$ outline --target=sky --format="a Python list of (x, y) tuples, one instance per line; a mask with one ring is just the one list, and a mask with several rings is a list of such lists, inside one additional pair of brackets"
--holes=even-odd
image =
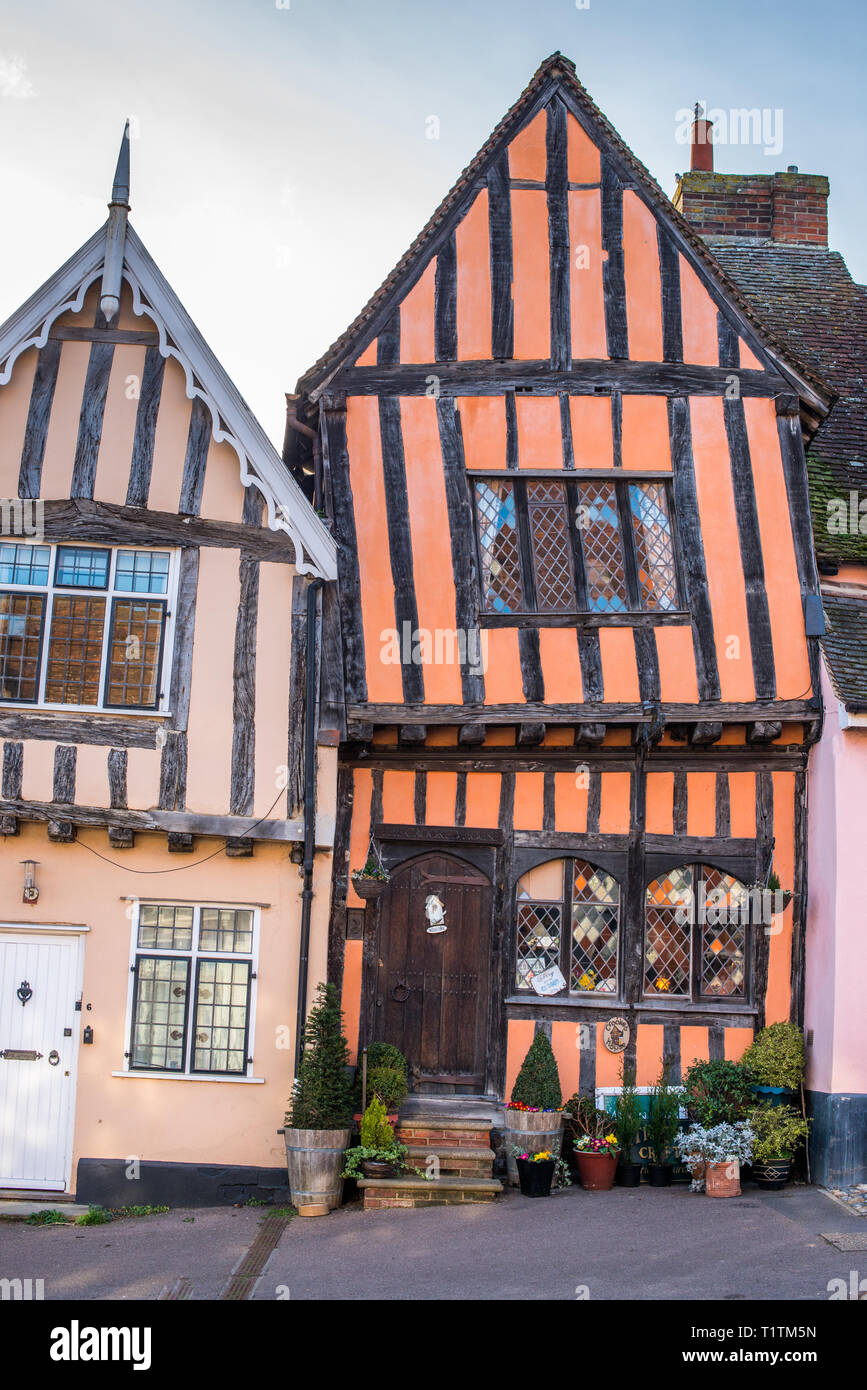
[(844, 255), (856, 280), (867, 281), (864, 97), (867, 15), (865, 0), (691, 0), (268, 0), (38, 0), (0, 0), (0, 322), (4, 319), (104, 222), (124, 119), (132, 120), (131, 222), (202, 332), (278, 447), (283, 434), (284, 394), (346, 327), (405, 250), (545, 57), (558, 49), (573, 60), (588, 92), (669, 195), (688, 160), (680, 114), (698, 99), (719, 110), (755, 108), (768, 112), (768, 141), (715, 147), (719, 172), (769, 173), (790, 166), (830, 176), (830, 245)]

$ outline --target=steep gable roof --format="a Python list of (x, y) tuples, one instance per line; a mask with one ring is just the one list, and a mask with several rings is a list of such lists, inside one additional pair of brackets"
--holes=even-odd
[(867, 595), (833, 594), (824, 588), (822, 598), (827, 621), (827, 631), (821, 642), (832, 685), (837, 696), (847, 709), (853, 712), (867, 712)]
[[(175, 358), (185, 372), (187, 397), (201, 399), (210, 411), (214, 441), (228, 443), (237, 454), (242, 485), (256, 487), (265, 499), (269, 528), (286, 533), (294, 545), (297, 570), (332, 580), (336, 574), (336, 547), (332, 536), (285, 467), (272, 442), (209, 347), (131, 225), (126, 227), (121, 276), (131, 288), (135, 313), (150, 319), (157, 328), (161, 356)], [(44, 347), (54, 322), (65, 312), (81, 310), (89, 287), (104, 275), (110, 220), (97, 232), (0, 327), (0, 388), (9, 381), (16, 361), (28, 347)]]
[(411, 287), (442, 240), (465, 213), (483, 174), (524, 123), (557, 92), (591, 136), (613, 156), (672, 232), (679, 247), (706, 279), (711, 278), (736, 312), (750, 346), (766, 354), (789, 381), (793, 390), (808, 400), (813, 410), (824, 416), (833, 397), (823, 380), (768, 331), (743, 295), (713, 257), (707, 245), (679, 213), (643, 164), (638, 160), (591, 98), (575, 74), (575, 64), (557, 51), (542, 64), (526, 88), (464, 171), (402, 258), (348, 328), (298, 381), (297, 392), (317, 396), (354, 348), (361, 349), (374, 338), (397, 298)]

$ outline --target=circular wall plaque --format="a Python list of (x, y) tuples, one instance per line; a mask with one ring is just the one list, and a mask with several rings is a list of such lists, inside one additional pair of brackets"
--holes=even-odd
[(603, 1041), (606, 1049), (613, 1053), (623, 1052), (627, 1046), (630, 1038), (630, 1026), (626, 1019), (618, 1016), (610, 1019), (605, 1023), (603, 1031)]

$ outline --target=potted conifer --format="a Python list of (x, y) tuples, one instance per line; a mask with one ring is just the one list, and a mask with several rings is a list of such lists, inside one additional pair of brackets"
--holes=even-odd
[(348, 1049), (342, 1028), (342, 1016), (336, 987), (331, 984), (319, 984), (316, 1002), (310, 1011), (305, 1028), (301, 1063), (284, 1129), (289, 1183), (293, 1203), (302, 1217), (323, 1215), (341, 1204), (343, 1155), (350, 1143), (353, 1106), (348, 1067)]
[(615, 1181), (619, 1186), (635, 1187), (640, 1184), (642, 1164), (634, 1160), (633, 1151), (642, 1122), (640, 1103), (635, 1083), (636, 1077), (635, 1068), (627, 1071), (622, 1061), (621, 1066), (621, 1091), (615, 1098), (613, 1131), (616, 1135), (619, 1152), (619, 1159), (615, 1174)]
[(514, 1084), (510, 1100), (505, 1107), (505, 1135), (508, 1181), (515, 1187), (519, 1181), (514, 1150), (531, 1153), (546, 1150), (560, 1158), (562, 1139), (562, 1095), (557, 1065), (550, 1042), (545, 1033), (539, 1031), (534, 1037)]
[(672, 1184), (672, 1166), (671, 1152), (679, 1127), (680, 1096), (670, 1085), (668, 1064), (664, 1064), (651, 1094), (647, 1124), (648, 1143), (652, 1154), (652, 1160), (649, 1166), (649, 1182), (652, 1187), (666, 1187)]

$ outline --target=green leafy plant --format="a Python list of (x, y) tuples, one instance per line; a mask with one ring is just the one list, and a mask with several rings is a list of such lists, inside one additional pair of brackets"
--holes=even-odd
[(408, 1087), (405, 1072), (394, 1067), (376, 1067), (367, 1074), (367, 1092), (369, 1096), (378, 1098), (390, 1114), (398, 1110), (408, 1094)]
[(406, 1077), (408, 1069), (405, 1055), (395, 1046), (386, 1042), (374, 1041), (367, 1046), (368, 1075), (372, 1070), (387, 1068), (400, 1070)]
[(351, 1086), (347, 1072), (348, 1049), (342, 1026), (342, 1017), (337, 990), (333, 984), (319, 984), (317, 1001), (311, 1009), (305, 1027), (301, 1066), (286, 1123), (290, 1128), (327, 1130), (347, 1128), (351, 1124), (353, 1112)]
[(50, 1225), (65, 1224), (67, 1219), (63, 1212), (57, 1209), (47, 1209), (32, 1213), (26, 1219), (25, 1224), (32, 1226), (45, 1226)]
[(759, 1032), (741, 1059), (741, 1063), (755, 1084), (782, 1087), (797, 1091), (802, 1079), (805, 1065), (803, 1032), (795, 1023), (779, 1022), (770, 1025)]
[(590, 1096), (575, 1093), (565, 1104), (564, 1108), (567, 1133), (573, 1141), (573, 1147), (577, 1148), (579, 1139), (583, 1136), (593, 1139), (601, 1140), (612, 1131), (612, 1116), (606, 1111), (597, 1109), (593, 1100)]
[(112, 1212), (107, 1209), (97, 1205), (90, 1205), (88, 1212), (77, 1217), (75, 1224), (79, 1226), (90, 1226), (106, 1224), (110, 1223), (114, 1218)]
[(390, 874), (384, 869), (379, 861), (373, 855), (369, 855), (364, 865), (361, 869), (354, 870), (351, 876), (354, 879), (370, 879), (387, 883), (390, 879)]
[(533, 1039), (512, 1089), (511, 1102), (513, 1106), (533, 1110), (560, 1110), (562, 1106), (562, 1094), (557, 1064), (550, 1041), (543, 1032), (537, 1032)]
[(765, 1163), (781, 1159), (789, 1159), (805, 1140), (809, 1132), (809, 1121), (803, 1118), (794, 1107), (788, 1106), (759, 1105), (750, 1112), (749, 1123), (755, 1135), (754, 1154), (755, 1161)]
[(367, 1108), (362, 1119), (360, 1128), (361, 1146), (368, 1148), (387, 1148), (394, 1144), (394, 1132), (388, 1121), (385, 1108), (380, 1098), (374, 1096)]
[(704, 1127), (739, 1121), (755, 1103), (750, 1077), (746, 1070), (737, 1063), (724, 1060), (696, 1061), (689, 1068), (683, 1080), (683, 1097), (690, 1119)]
[(651, 1093), (646, 1129), (648, 1141), (656, 1163), (660, 1165), (669, 1161), (670, 1152), (679, 1129), (679, 1115), (681, 1100), (679, 1093), (671, 1088), (669, 1079), (670, 1071), (668, 1064), (664, 1064), (659, 1077)]
[[(407, 1146), (395, 1142), (386, 1147), (369, 1147), (362, 1145), (349, 1150), (345, 1156), (343, 1178), (357, 1178), (364, 1162), (386, 1163), (396, 1168), (398, 1173), (417, 1172), (419, 1171), (406, 1164)], [(428, 1176), (420, 1173), (419, 1176)]]
[(674, 1147), (682, 1157), (699, 1159), (710, 1164), (722, 1163), (732, 1159), (748, 1163), (753, 1155), (754, 1134), (750, 1124), (745, 1121), (733, 1123), (722, 1123), (709, 1127), (696, 1124), (676, 1136)]
[(636, 1076), (634, 1067), (628, 1070), (622, 1062), (620, 1075), (621, 1083), (620, 1093), (615, 1097), (613, 1130), (616, 1134), (622, 1161), (628, 1164), (632, 1161), (632, 1150), (643, 1121), (643, 1117), (635, 1083)]
[(120, 1207), (111, 1209), (112, 1215), (118, 1218), (138, 1218), (158, 1214), (168, 1213), (172, 1209), (167, 1205), (160, 1205), (140, 1204)]

